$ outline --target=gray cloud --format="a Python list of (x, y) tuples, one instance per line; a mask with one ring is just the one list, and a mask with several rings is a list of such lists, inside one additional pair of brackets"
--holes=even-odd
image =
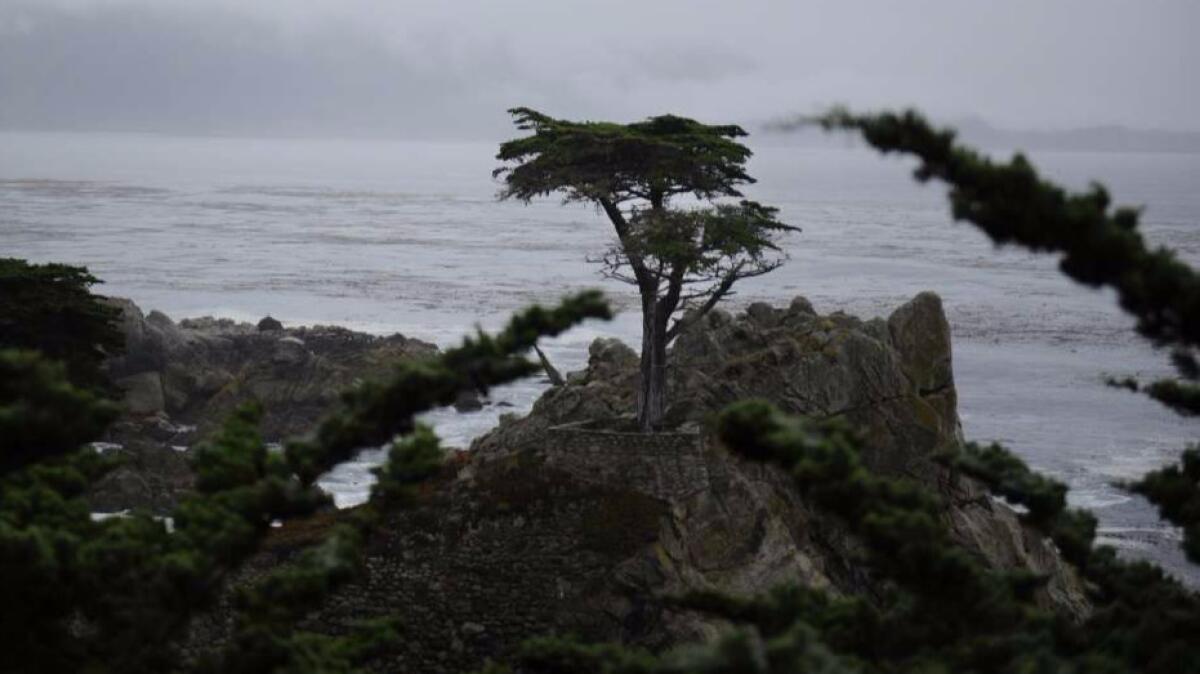
[(1200, 59), (1200, 44), (1189, 33), (1200, 21), (1200, 4), (1189, 0), (1010, 0), (998, 3), (959, 0), (748, 2), (478, 0), (419, 3), (373, 0), (310, 1), (156, 0), (0, 0), (0, 128), (107, 129), (205, 133), (495, 137), (508, 131), (503, 108), (529, 104), (559, 115), (627, 119), (666, 111), (746, 124), (842, 102), (861, 107), (916, 105), (946, 119), (977, 115), (995, 123), (1029, 128), (1113, 124), (1182, 129), (1200, 128), (1200, 93), (1192, 71)]

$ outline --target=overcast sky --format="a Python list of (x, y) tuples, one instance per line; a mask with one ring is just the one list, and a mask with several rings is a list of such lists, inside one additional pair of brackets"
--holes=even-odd
[(664, 112), (748, 125), (841, 102), (862, 108), (915, 105), (944, 120), (976, 116), (1007, 127), (1058, 128), (1108, 124), (1200, 131), (1200, 0), (728, 0), (721, 2), (666, 0), (442, 0), (438, 3), (383, 0), (0, 0), (0, 128), (155, 131), (193, 133), (495, 138), (509, 130), (504, 108), (526, 104), (557, 116), (626, 120)]

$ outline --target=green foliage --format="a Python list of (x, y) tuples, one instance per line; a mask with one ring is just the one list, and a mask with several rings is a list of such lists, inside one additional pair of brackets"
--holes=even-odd
[[(515, 316), (505, 330), (493, 337), (482, 333), (427, 363), (399, 366), (386, 383), (347, 392), (342, 408), (325, 420), (315, 438), (290, 444), (283, 453), (269, 452), (256, 431), (260, 411), (250, 406), (232, 415), (218, 436), (195, 452), (196, 489), (163, 521), (141, 513), (94, 522), (82, 497), (88, 486), (112, 464), (80, 444), (95, 438), (112, 417), (113, 407), (64, 381), (64, 368), (27, 353), (0, 351), (0, 424), (4, 470), (0, 472), (0, 643), (5, 651), (0, 672), (166, 672), (192, 668), (212, 672), (347, 672), (393, 630), (391, 624), (376, 621), (345, 637), (320, 636), (295, 629), (298, 622), (336, 588), (354, 577), (371, 526), (384, 511), (410, 503), (416, 486), (439, 469), (442, 453), (431, 431), (413, 424), (412, 415), (450, 401), (466, 384), (486, 389), (537, 370), (522, 354), (540, 337), (559, 333), (587, 317), (609, 317), (609, 309), (598, 293), (581, 293), (551, 311), (535, 307)], [(177, 649), (195, 615), (213, 605), (230, 577), (257, 551), (275, 522), (309, 516), (331, 503), (312, 483), (323, 472), (379, 439), (392, 443), (370, 503), (290, 564), (281, 567), (233, 595), (236, 612), (233, 637), (223, 649), (188, 664)]]
[(492, 175), (505, 178), (501, 198), (516, 198), (527, 202), (536, 197), (560, 192), (568, 201), (598, 201), (605, 198), (616, 203), (635, 198), (651, 200), (689, 192), (699, 199), (727, 196), (739, 197), (738, 185), (755, 182), (743, 169), (751, 151), (733, 139), (748, 135), (742, 128), (734, 125), (709, 126), (687, 118), (665, 115), (630, 124), (561, 121), (525, 107), (509, 110), (519, 131), (532, 131), (532, 135), (502, 143), (496, 159), (514, 164), (496, 169)]
[(351, 458), (362, 448), (381, 445), (413, 429), (413, 416), (430, 408), (452, 404), (461, 390), (474, 388), (486, 393), (488, 388), (539, 372), (541, 367), (518, 354), (528, 351), (539, 338), (557, 335), (587, 318), (611, 319), (611, 310), (598, 291), (586, 291), (567, 298), (555, 309), (548, 310), (535, 306), (513, 317), (504, 330), (494, 337), (481, 332), (472, 338), (466, 338), (460, 347), (447, 350), (437, 358), (399, 363), (388, 381), (367, 383), (343, 393), (340, 411), (321, 424), (314, 438), (287, 442), (285, 455), (288, 465), (304, 484), (310, 484), (334, 466)]
[[(226, 574), (252, 554), (267, 531), (273, 516), (307, 513), (327, 499), (315, 490), (303, 490), (283, 475), (253, 431), (256, 413), (247, 410), (232, 418), (220, 437), (200, 451), (200, 489), (172, 512), (173, 533), (164, 522), (139, 513), (94, 523), (82, 496), (88, 484), (99, 476), (104, 462), (90, 449), (72, 450), (75, 439), (62, 440), (62, 460), (34, 463), (5, 477), (0, 506), (0, 576), (6, 585), (4, 596), (18, 601), (6, 604), (3, 613), (5, 642), (26, 648), (8, 648), (2, 669), (21, 672), (92, 671), (156, 672), (176, 670), (181, 662), (175, 646), (187, 626), (189, 617), (214, 602)], [(68, 386), (60, 379), (47, 383), (50, 388)], [(74, 411), (70, 407), (57, 410), (66, 418)]]
[(1067, 489), (1066, 485), (1037, 474), (1030, 473), (1019, 459), (996, 443), (986, 447), (970, 444), (952, 456), (951, 465), (969, 475), (984, 482), (991, 491), (1028, 509), (1022, 519), (1035, 526), (1043, 527), (1065, 507)]
[(123, 338), (116, 325), (120, 311), (99, 302), (100, 298), (89, 291), (90, 286), (100, 282), (83, 268), (59, 264), (32, 265), (20, 259), (0, 258), (0, 348), (36, 350), (50, 358), (65, 363), (70, 381), (80, 387), (103, 388), (106, 382), (100, 368), (105, 358), (118, 352), (123, 347)]
[(525, 669), (543, 674), (639, 674), (657, 671), (653, 668), (656, 660), (647, 653), (610, 644), (586, 644), (550, 637), (529, 639), (522, 647), (520, 657)]
[(1136, 393), (1140, 391), (1183, 416), (1193, 416), (1200, 415), (1200, 382), (1200, 369), (1198, 369), (1194, 354), (1183, 349), (1176, 349), (1172, 355), (1172, 361), (1179, 374), (1178, 378), (1158, 380), (1144, 386), (1135, 378), (1127, 376), (1122, 378), (1107, 377), (1104, 383), (1115, 388), (1123, 388)]
[(363, 623), (344, 637), (323, 635), (297, 629), (297, 625), (309, 612), (320, 607), (326, 597), (358, 574), (363, 534), (350, 524), (338, 527), (317, 545), (302, 552), (298, 559), (278, 568), (253, 585), (237, 588), (234, 601), (236, 611), (233, 636), (220, 652), (205, 654), (196, 670), (215, 674), (273, 672), (356, 672), (358, 664), (381, 644), (395, 637), (395, 631), (388, 620)]
[(113, 404), (98, 399), (94, 393), (78, 389), (67, 383), (65, 368), (62, 364), (48, 362), (36, 353), (0, 349), (0, 476), (35, 462), (46, 460), (72, 452), (85, 442), (95, 439), (116, 416), (117, 408)]
[(363, 672), (361, 664), (377, 653), (382, 645), (394, 640), (397, 634), (392, 620), (366, 620), (353, 626), (348, 634), (336, 637), (308, 632), (289, 632), (285, 635), (257, 630), (239, 634), (237, 643), (245, 649), (229, 651), (222, 660), (203, 660), (195, 666), (196, 671), (217, 674), (256, 674), (260, 672), (278, 672), (282, 674), (298, 674), (312, 672), (323, 674), (357, 674)]
[(869, 640), (858, 644), (855, 653), (888, 662), (943, 660), (965, 668), (974, 666), (972, 648), (990, 652), (1015, 648), (1021, 642), (1043, 638), (1040, 632), (1049, 625), (1027, 623), (1029, 578), (993, 573), (983, 568), (951, 539), (940, 517), (944, 505), (918, 485), (872, 474), (859, 461), (860, 440), (840, 421), (811, 422), (784, 417), (767, 404), (748, 401), (728, 408), (719, 421), (719, 434), (733, 448), (787, 469), (800, 489), (817, 506), (838, 516), (867, 546), (872, 569), (910, 595), (865, 621), (878, 623)]
[[(1200, 345), (1200, 275), (1166, 248), (1150, 249), (1137, 231), (1139, 212), (1130, 208), (1110, 209), (1109, 193), (1097, 183), (1087, 192), (1073, 194), (1043, 179), (1020, 153), (1006, 164), (997, 163), (954, 142), (953, 130), (935, 130), (915, 111), (860, 116), (838, 109), (812, 121), (824, 127), (859, 131), (876, 150), (911, 154), (920, 160), (915, 176), (922, 181), (937, 178), (949, 184), (953, 217), (976, 224), (998, 243), (1017, 243), (1033, 250), (1063, 253), (1060, 269), (1068, 276), (1087, 285), (1113, 287), (1123, 308), (1138, 319), (1137, 331), (1159, 344), (1175, 346), (1171, 360), (1183, 381), (1162, 380), (1141, 388), (1150, 396), (1184, 415), (1200, 413), (1200, 366), (1193, 350)], [(1159, 505), (1162, 516), (1194, 533), (1186, 539), (1191, 553), (1196, 550), (1197, 513), (1177, 505), (1200, 500), (1200, 481), (1185, 479), (1186, 471), (1152, 473), (1136, 489)], [(1138, 391), (1138, 382), (1128, 379), (1109, 383)], [(1190, 461), (1185, 452), (1183, 466)]]
[(1128, 376), (1122, 377), (1107, 376), (1104, 380), (1105, 384), (1111, 387), (1125, 389), (1137, 393), (1140, 389), (1140, 385), (1137, 379)]
[(1145, 496), (1158, 507), (1165, 518), (1184, 528), (1184, 550), (1190, 560), (1200, 564), (1200, 448), (1193, 447), (1183, 452), (1180, 463), (1149, 473), (1131, 486), (1132, 490)]
[(953, 218), (972, 222), (999, 244), (1016, 243), (1035, 251), (1062, 253), (1061, 270), (1072, 279), (1090, 286), (1108, 286), (1116, 290), (1121, 306), (1138, 319), (1138, 331), (1159, 343), (1200, 346), (1200, 276), (1166, 248), (1150, 249), (1137, 230), (1139, 211), (1131, 208), (1111, 209), (1109, 193), (1097, 183), (1084, 193), (1071, 193), (1042, 178), (1024, 156), (1018, 153), (1007, 163), (999, 163), (956, 143), (953, 130), (935, 129), (918, 113), (910, 110), (899, 114), (856, 115), (844, 110), (836, 110), (813, 121), (825, 127), (859, 131), (868, 143), (883, 153), (898, 152), (916, 157), (920, 163), (914, 174), (920, 182), (935, 178), (948, 183)]
[(1194, 383), (1168, 379), (1153, 382), (1144, 389), (1147, 395), (1183, 415), (1188, 416), (1194, 416), (1200, 414), (1200, 386)]
[[(629, 219), (628, 235), (602, 257), (606, 275), (637, 285), (637, 274), (629, 275), (625, 271), (632, 268), (632, 259), (637, 259), (651, 277), (664, 281), (670, 294), (672, 281), (680, 286), (680, 302), (715, 296), (721, 284), (726, 284), (725, 295), (736, 280), (768, 273), (783, 263), (783, 256), (776, 240), (779, 234), (799, 230), (776, 220), (777, 209), (744, 200), (736, 204), (719, 204), (713, 207), (687, 210), (645, 209), (633, 211)], [(704, 290), (683, 295), (684, 289), (706, 286)]]
[[(1200, 669), (1200, 647), (1189, 637), (1200, 623), (1200, 599), (1149, 565), (1118, 562), (1110, 549), (1092, 550), (1093, 518), (1065, 509), (1064, 487), (1031, 472), (1020, 460), (995, 445), (985, 449), (969, 447), (951, 461), (1028, 511), (1027, 521), (1051, 536), (1094, 586), (1093, 614), (1078, 626), (1033, 605), (1027, 592), (1038, 583), (980, 568), (973, 560), (957, 559), (938, 523), (924, 523), (925, 539), (891, 538), (870, 526), (881, 509), (885, 520), (897, 522), (919, 518), (922, 498), (893, 498), (907, 491), (885, 477), (860, 475), (854, 445), (839, 428), (824, 429), (818, 424), (784, 418), (761, 405), (746, 403), (725, 413), (721, 433), (734, 449), (773, 461), (790, 470), (800, 487), (820, 505), (842, 517), (868, 548), (876, 569), (911, 597), (892, 603), (896, 607), (922, 607), (915, 611), (903, 611), (898, 625), (884, 609), (882, 643), (897, 641), (911, 653), (897, 661), (895, 651), (877, 665), (886, 668), (899, 662), (924, 662), (953, 671), (1028, 671), (1027, 667), (1050, 667), (1049, 671), (1102, 667), (1104, 671), (1195, 671)], [(870, 633), (870, 641), (854, 645), (848, 652), (862, 657), (879, 637), (870, 631), (878, 620), (857, 618), (863, 624), (842, 634)], [(947, 567), (933, 560), (947, 555), (957, 573), (935, 573)], [(810, 485), (815, 477), (826, 481), (817, 492)], [(849, 488), (858, 500), (838, 498)], [(926, 578), (909, 577), (909, 571), (919, 574), (923, 565)], [(937, 624), (958, 619), (960, 626)], [(863, 615), (841, 610), (842, 617)], [(947, 605), (938, 597), (956, 597)], [(906, 633), (915, 639), (904, 643)]]
[(5, 664), (0, 667), (9, 671), (44, 672), (71, 671), (70, 663), (86, 654), (82, 644), (68, 636), (60, 622), (89, 599), (77, 586), (88, 581), (74, 570), (82, 541), (97, 534), (100, 527), (91, 521), (87, 507), (80, 498), (90, 482), (100, 477), (109, 466), (93, 452), (79, 450), (79, 443), (101, 431), (113, 414), (111, 406), (65, 383), (65, 369), (30, 352), (0, 351), (0, 441), (4, 468), (0, 473), (0, 597), (4, 598), (0, 616), (0, 632), (5, 644)]
[(383, 465), (372, 470), (377, 479), (371, 490), (372, 501), (382, 504), (408, 505), (414, 499), (417, 487), (430, 477), (432, 468), (440, 463), (443, 453), (439, 439), (430, 427), (418, 423), (413, 432), (393, 442), (388, 450), (387, 459)]
[(941, 458), (946, 464), (983, 483), (994, 494), (1023, 509), (1021, 520), (1050, 536), (1066, 559), (1082, 569), (1086, 569), (1089, 560), (1096, 527), (1096, 518), (1087, 511), (1066, 508), (1067, 485), (1033, 472), (1017, 457), (997, 443), (984, 447), (971, 443), (963, 447)]

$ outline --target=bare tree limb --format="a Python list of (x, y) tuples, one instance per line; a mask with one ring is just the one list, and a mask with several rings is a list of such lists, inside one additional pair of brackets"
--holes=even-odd
[(533, 348), (539, 359), (543, 370), (551, 382), (552, 386), (561, 386), (565, 384), (565, 380), (558, 370), (552, 365), (547, 357), (541, 349), (534, 343)]
[(700, 308), (691, 314), (689, 319), (679, 318), (675, 322), (668, 331), (666, 337), (669, 342), (697, 320), (707, 314), (722, 298), (728, 294), (732, 286), (739, 278), (738, 273), (746, 262), (740, 262), (725, 276)]

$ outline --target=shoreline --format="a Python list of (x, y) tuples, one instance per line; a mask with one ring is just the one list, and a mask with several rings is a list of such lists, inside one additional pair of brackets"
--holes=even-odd
[[(1057, 392), (1025, 380), (1026, 372), (1037, 370), (1029, 345), (992, 343), (956, 337), (955, 378), (982, 379), (971, 374), (978, 367), (993, 380), (992, 391), (981, 391), (960, 382), (960, 409), (968, 440), (983, 441), (1000, 440), (1036, 468), (1068, 483), (1072, 490), (1068, 496), (1072, 503), (1087, 506), (1100, 518), (1099, 534), (1118, 544), (1125, 555), (1154, 560), (1192, 586), (1200, 586), (1200, 574), (1184, 563), (1170, 528), (1161, 525), (1156, 512), (1141, 499), (1115, 489), (1108, 482), (1117, 477), (1133, 477), (1170, 459), (1175, 448), (1169, 441), (1142, 450), (1138, 458), (1126, 452), (1114, 452), (1114, 458), (1125, 460), (1116, 476), (1095, 458), (1091, 464), (1063, 462), (1063, 456), (1049, 457), (1058, 461), (1047, 466), (1046, 457), (1028, 454), (1028, 446), (1006, 440), (1006, 435), (1024, 428), (1036, 429), (1045, 445), (1074, 437), (1074, 446), (1085, 447), (1108, 432), (1104, 427), (1090, 429), (1091, 435), (1081, 439), (1071, 426), (1093, 426), (1090, 403), (1085, 400), (1076, 405), (1084, 412), (1082, 416), (1064, 418), (1061, 402), (1050, 406)], [(475, 440), (493, 430), (503, 414), (525, 415), (550, 385), (536, 377), (495, 390), (487, 407), (464, 415), (451, 407), (426, 413), (422, 418), (433, 425), (447, 446), (466, 448)], [(340, 507), (352, 506), (364, 499), (372, 478), (370, 471), (379, 457), (370, 454), (347, 464), (322, 479), (330, 487)], [(1039, 407), (1059, 408), (1046, 419), (1028, 417), (1021, 409), (1029, 407), (1028, 402), (1011, 410), (995, 396), (1001, 391), (1015, 389), (1017, 385), (999, 386), (995, 379), (1013, 362), (1023, 362), (1023, 368), (1005, 374), (1043, 396), (1051, 396)], [(585, 364), (589, 339), (618, 327), (608, 323), (556, 341), (546, 348), (556, 366), (565, 372), (577, 370)], [(1100, 385), (1101, 371), (1091, 372), (1090, 356), (1106, 351), (1122, 351), (1128, 347), (1099, 345), (1087, 354), (1077, 354), (1077, 371), (1088, 381), (1094, 380), (1094, 387), (1082, 389), (1092, 396), (1127, 395)], [(1138, 396), (1126, 396), (1134, 416), (1148, 413), (1159, 414), (1165, 424), (1175, 423), (1182, 433), (1186, 423)], [(1039, 357), (1062, 363), (1055, 349), (1041, 348)], [(319, 326), (298, 326), (288, 320), (288, 330), (318, 330)], [(220, 319), (180, 319), (181, 324)], [(249, 330), (252, 323), (242, 321), (238, 329)], [(1078, 397), (1081, 389), (1074, 385), (1069, 392)], [(345, 330), (340, 326), (326, 326), (334, 330)], [(1125, 422), (1109, 419), (1108, 424)]]

